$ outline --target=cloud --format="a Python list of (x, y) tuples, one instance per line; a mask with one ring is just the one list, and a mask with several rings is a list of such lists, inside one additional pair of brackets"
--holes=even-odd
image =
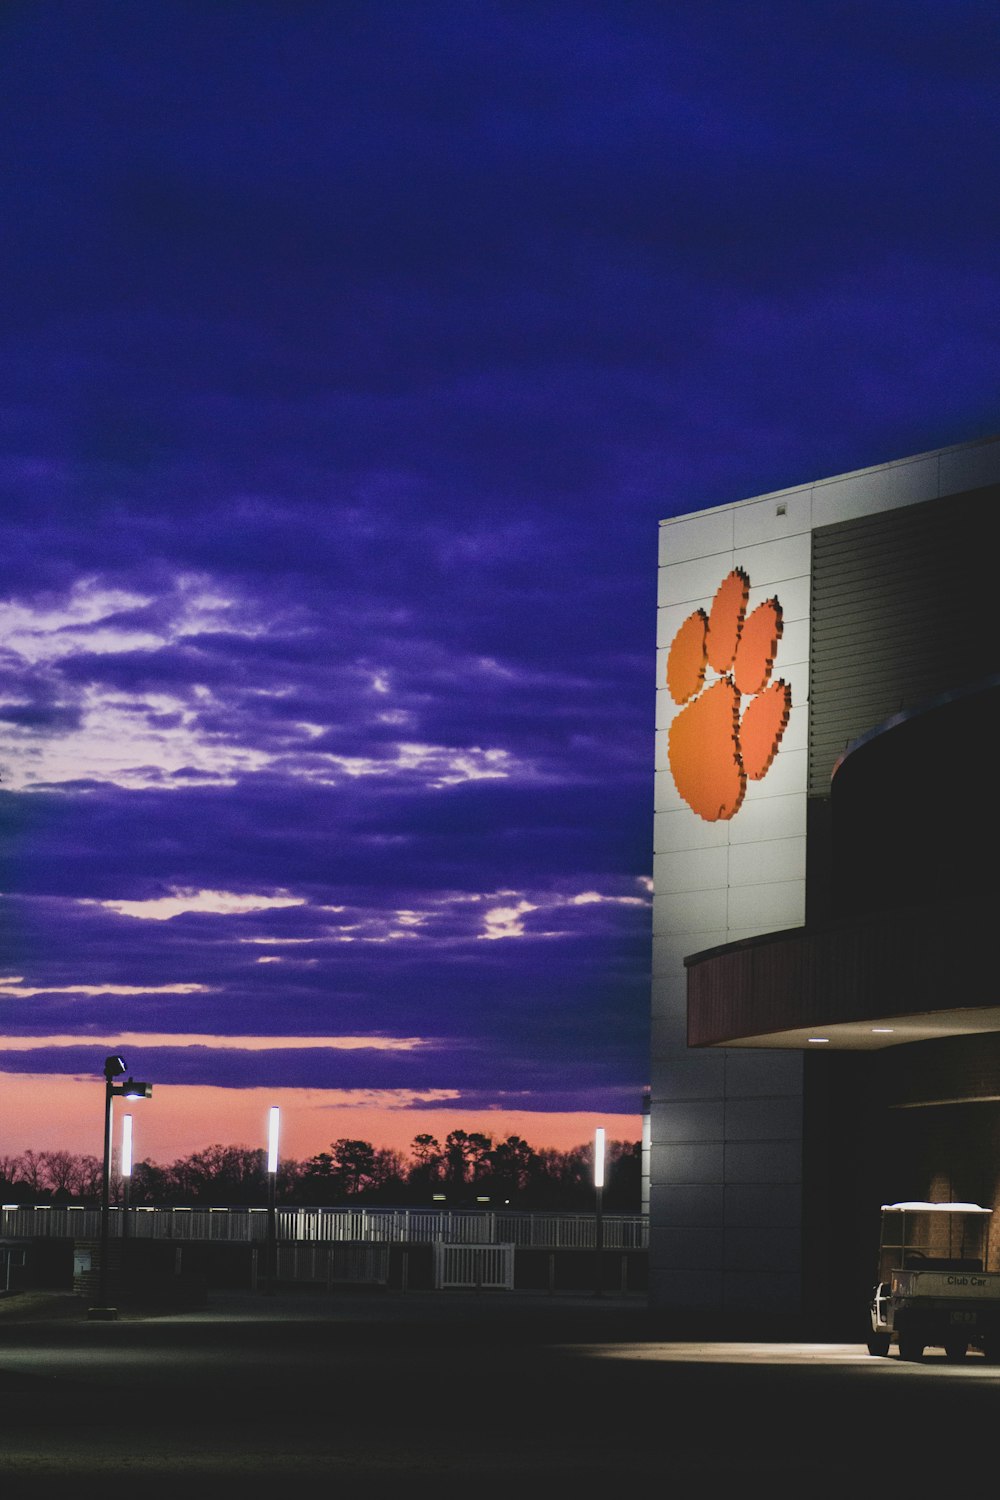
[[(154, 1049), (195, 1047), (252, 1052), (319, 1050), (350, 1051), (354, 1050), (393, 1051), (407, 1052), (428, 1045), (424, 1039), (412, 1037), (362, 1036), (327, 1037), (319, 1036), (262, 1036), (191, 1033), (155, 1034), (124, 1032), (98, 1037), (101, 1045), (111, 1049), (126, 1048)], [(86, 1035), (53, 1035), (0, 1037), (0, 1053), (95, 1046), (95, 1037)]]
[[(183, 995), (210, 993), (212, 987), (197, 983), (170, 983), (153, 986), (126, 985), (111, 983), (98, 983), (87, 985), (62, 985), (47, 987), (34, 987), (25, 985), (17, 979), (1, 979), (0, 984), (0, 997), (31, 998), (47, 995), (116, 996)], [(0, 1036), (0, 1048), (5, 1044)]]
[(240, 894), (226, 891), (202, 890), (174, 890), (168, 895), (142, 900), (106, 900), (95, 903), (135, 919), (165, 921), (185, 913), (228, 915), (298, 906), (304, 904), (305, 898), (287, 895)]

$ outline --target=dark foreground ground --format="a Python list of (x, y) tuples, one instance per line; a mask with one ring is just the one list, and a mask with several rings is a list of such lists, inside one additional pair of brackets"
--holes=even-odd
[(954, 1366), (933, 1350), (920, 1366), (870, 1357), (863, 1345), (711, 1340), (671, 1336), (638, 1299), (441, 1293), (313, 1295), (212, 1294), (207, 1309), (172, 1315), (132, 1312), (113, 1322), (91, 1321), (75, 1299), (26, 1296), (0, 1299), (0, 1493), (6, 1498), (103, 1494), (190, 1499), (206, 1495), (364, 1497), (396, 1495), (622, 1496), (754, 1493), (840, 1497), (854, 1489), (931, 1494), (939, 1482), (967, 1487), (984, 1465), (992, 1472), (1000, 1426), (1000, 1370), (974, 1355)]

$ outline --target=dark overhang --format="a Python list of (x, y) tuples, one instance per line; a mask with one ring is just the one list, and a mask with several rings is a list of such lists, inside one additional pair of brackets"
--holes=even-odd
[(1000, 985), (995, 934), (1000, 915), (995, 893), (980, 891), (973, 897), (882, 914), (879, 918), (769, 934), (690, 955), (686, 961), (688, 1042), (691, 1047), (732, 1047), (872, 1049), (934, 1038), (1000, 1031)]

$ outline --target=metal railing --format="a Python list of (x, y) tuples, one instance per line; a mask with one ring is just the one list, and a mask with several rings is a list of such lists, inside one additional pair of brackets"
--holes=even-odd
[[(596, 1215), (489, 1211), (334, 1207), (330, 1208), (278, 1208), (276, 1219), (277, 1238), (280, 1242), (297, 1244), (351, 1242), (395, 1244), (435, 1243), (480, 1245), (510, 1244), (520, 1248), (563, 1249), (594, 1249), (598, 1240)], [(228, 1208), (200, 1209), (138, 1207), (129, 1211), (128, 1234), (136, 1239), (249, 1243), (264, 1242), (267, 1237), (267, 1209)], [(0, 1206), (0, 1239), (64, 1238), (84, 1240), (100, 1238), (101, 1210), (79, 1207), (28, 1207)], [(643, 1215), (601, 1215), (604, 1248), (608, 1250), (648, 1250), (648, 1219)], [(122, 1237), (125, 1214), (119, 1207), (109, 1212), (109, 1236)]]
[(497, 1289), (513, 1290), (515, 1283), (515, 1247), (511, 1244), (453, 1244), (438, 1241), (434, 1246), (434, 1289), (456, 1288)]

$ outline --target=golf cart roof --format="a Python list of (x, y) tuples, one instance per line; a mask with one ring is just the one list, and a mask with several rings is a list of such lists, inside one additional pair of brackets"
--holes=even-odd
[(893, 1212), (923, 1212), (990, 1215), (992, 1210), (970, 1202), (935, 1202), (905, 1201), (892, 1204), (882, 1204), (882, 1213)]

